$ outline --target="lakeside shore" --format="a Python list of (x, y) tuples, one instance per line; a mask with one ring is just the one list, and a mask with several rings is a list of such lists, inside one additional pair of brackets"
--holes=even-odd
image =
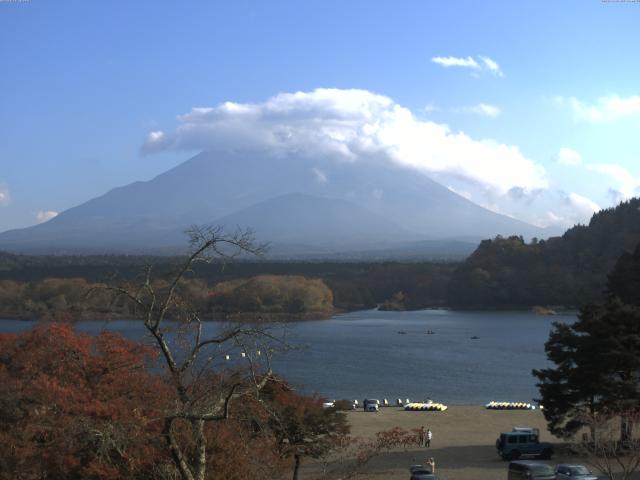
[[(224, 315), (203, 315), (199, 318), (205, 322), (228, 323), (287, 323), (322, 320), (326, 320), (340, 314), (351, 313), (347, 311), (336, 311), (316, 311), (301, 313), (274, 313), (246, 312)], [(64, 316), (56, 317), (56, 315), (44, 317), (39, 317), (23, 312), (0, 312), (0, 322), (7, 320), (12, 320), (35, 323), (39, 322), (50, 323), (60, 322), (65, 323), (92, 322), (127, 321), (142, 321), (144, 317), (136, 317), (130, 314), (122, 315), (106, 314), (102, 315), (96, 314), (86, 314), (75, 317), (73, 316)]]
[[(353, 437), (372, 438), (377, 432), (395, 427), (411, 429), (423, 426), (431, 429), (433, 436), (430, 448), (419, 448), (397, 449), (374, 458), (357, 478), (368, 479), (406, 480), (409, 476), (409, 466), (413, 464), (424, 464), (429, 457), (434, 457), (436, 464), (436, 472), (441, 480), (506, 480), (508, 462), (502, 460), (497, 454), (495, 442), (501, 432), (511, 431), (514, 426), (536, 427), (540, 430), (541, 441), (553, 442), (556, 452), (551, 460), (539, 461), (552, 465), (565, 462), (585, 463), (584, 459), (568, 455), (562, 441), (554, 437), (548, 432), (544, 416), (540, 410), (488, 410), (481, 406), (451, 406), (444, 412), (418, 412), (406, 411), (399, 407), (386, 407), (376, 413), (359, 410), (349, 411), (347, 415)], [(303, 478), (313, 478), (317, 467), (308, 459)]]

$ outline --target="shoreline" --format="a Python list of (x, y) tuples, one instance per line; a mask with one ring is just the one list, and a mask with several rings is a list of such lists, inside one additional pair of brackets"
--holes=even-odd
[[(298, 314), (262, 314), (246, 313), (234, 314), (229, 317), (223, 318), (206, 316), (201, 318), (202, 322), (221, 323), (229, 322), (234, 323), (286, 323), (327, 320), (333, 318), (337, 315), (351, 312), (334, 311), (336, 312), (314, 312), (300, 316), (295, 316)], [(19, 314), (6, 314), (0, 313), (0, 322), (5, 321), (57, 323), (101, 322), (122, 321), (143, 321), (142, 317), (138, 318), (127, 316), (92, 316), (86, 317), (65, 319), (47, 318), (37, 318), (29, 317)], [(172, 321), (170, 318), (166, 321)]]
[[(301, 315), (290, 313), (265, 313), (243, 312), (231, 314), (224, 318), (219, 317), (205, 316), (200, 319), (204, 322), (219, 322), (255, 323), (262, 320), (266, 323), (286, 323), (327, 320), (354, 313), (364, 312), (397, 313), (409, 313), (439, 311), (456, 313), (477, 312), (488, 313), (492, 312), (501, 313), (531, 313), (540, 317), (555, 316), (564, 316), (575, 315), (579, 312), (570, 308), (557, 310), (552, 314), (535, 313), (531, 307), (512, 307), (506, 308), (493, 307), (457, 308), (444, 306), (426, 307), (417, 309), (397, 310), (386, 310), (378, 308), (354, 309), (356, 310), (335, 309), (331, 312), (312, 312)], [(0, 313), (0, 321), (47, 322), (75, 323), (82, 322), (136, 321), (143, 318), (132, 318), (128, 316), (113, 316), (107, 315), (103, 316), (93, 315), (81, 318), (64, 319), (48, 318), (38, 318), (28, 317), (23, 314), (14, 312)], [(64, 316), (67, 312), (60, 312)]]

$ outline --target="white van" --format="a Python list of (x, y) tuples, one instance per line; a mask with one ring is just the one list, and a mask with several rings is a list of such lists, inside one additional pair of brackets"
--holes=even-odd
[(378, 412), (380, 407), (380, 401), (377, 399), (365, 399), (363, 403), (364, 412), (365, 411), (372, 412)]

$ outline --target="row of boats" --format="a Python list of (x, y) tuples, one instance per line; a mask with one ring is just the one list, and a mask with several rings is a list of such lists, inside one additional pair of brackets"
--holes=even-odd
[[(430, 335), (432, 335), (436, 333), (432, 330), (428, 330), (423, 333)], [(401, 330), (396, 333), (400, 334), (407, 334), (407, 331)]]
[(486, 409), (503, 410), (511, 410), (515, 409), (528, 410), (535, 410), (536, 406), (532, 404), (523, 402), (500, 402), (492, 401), (485, 405)]
[[(436, 333), (432, 330), (428, 330), (425, 332), (424, 333), (428, 335), (432, 335)], [(404, 335), (407, 334), (407, 331), (401, 330), (396, 333)], [(471, 337), (470, 338), (475, 340), (480, 338), (479, 337), (475, 335)]]
[(440, 403), (432, 403), (434, 402), (424, 403), (413, 402), (405, 405), (403, 410), (410, 411), (437, 411), (442, 412), (447, 410), (448, 406)]

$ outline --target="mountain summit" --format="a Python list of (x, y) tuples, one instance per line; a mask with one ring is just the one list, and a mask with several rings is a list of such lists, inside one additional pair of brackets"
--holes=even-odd
[(0, 248), (13, 251), (32, 252), (173, 252), (185, 246), (184, 230), (192, 224), (217, 223), (229, 229), (249, 227), (255, 230), (258, 241), (271, 241), (274, 249), (284, 256), (289, 248), (298, 256), (313, 252), (325, 254), (402, 248), (422, 241), (453, 239), (473, 242), (499, 234), (547, 237), (545, 230), (483, 208), (414, 170), (382, 160), (350, 161), (318, 158), (266, 155), (258, 153), (203, 152), (149, 181), (137, 182), (118, 188), (62, 213), (44, 224), (0, 233)]

